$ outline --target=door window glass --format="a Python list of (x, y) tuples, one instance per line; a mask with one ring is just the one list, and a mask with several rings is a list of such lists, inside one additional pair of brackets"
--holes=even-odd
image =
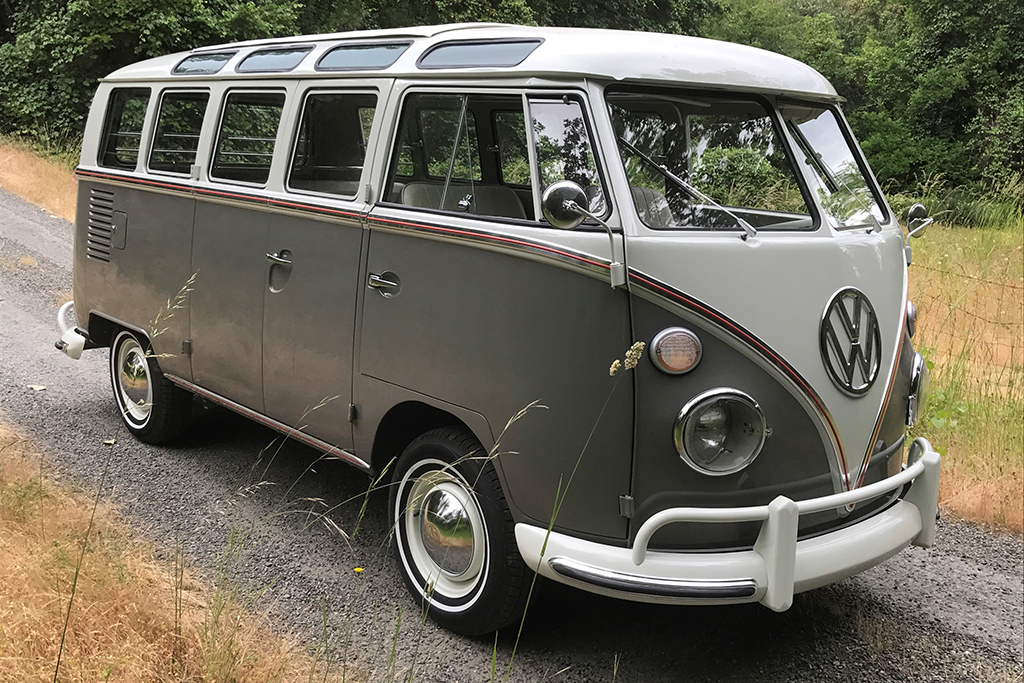
[[(412, 94), (405, 100), (391, 166), (388, 201), (412, 207), (521, 220), (533, 217), (532, 193), (527, 163), (519, 178), (525, 187), (511, 187), (502, 166), (508, 160), (511, 173), (515, 137), (511, 132), (504, 135), (499, 131), (497, 112), (519, 116), (519, 128), (523, 131), (522, 97), (518, 95), (458, 95)], [(525, 150), (524, 133), (519, 136), (519, 148)]]
[(540, 99), (530, 101), (533, 133), (542, 192), (548, 185), (561, 180), (570, 180), (580, 185), (585, 191), (589, 200), (589, 210), (598, 216), (607, 213), (607, 205), (601, 180), (592, 150), (590, 135), (585, 122), (581, 105), (578, 101), (566, 98), (556, 100)]
[(194, 91), (165, 93), (162, 100), (155, 134), (149, 162), (149, 169), (157, 171), (188, 175), (195, 161), (204, 117), (209, 97), (208, 92)]
[(150, 88), (120, 88), (112, 91), (110, 97), (104, 127), (104, 135), (98, 165), (127, 170), (134, 170), (137, 164), (142, 129), (150, 96)]
[(269, 176), (277, 132), (285, 99), (284, 93), (236, 92), (229, 94), (223, 111), (213, 164), (210, 170), (211, 177), (257, 184), (265, 184)]
[(500, 111), (494, 114), (494, 127), (498, 150), (502, 183), (529, 186), (531, 181), (525, 122), (525, 116), (521, 110), (516, 112)]
[(313, 93), (306, 98), (289, 176), (289, 188), (352, 197), (356, 195), (366, 156), (369, 134), (377, 99), (375, 94), (353, 93)]

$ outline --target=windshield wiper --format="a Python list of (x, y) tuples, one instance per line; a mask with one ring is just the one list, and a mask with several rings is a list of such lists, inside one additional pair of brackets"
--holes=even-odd
[(618, 142), (633, 154), (641, 159), (679, 187), (690, 194), (695, 198), (722, 211), (734, 219), (739, 227), (743, 229), (745, 233), (741, 236), (744, 240), (756, 236), (757, 230), (745, 220), (730, 210), (699, 190), (691, 184), (675, 175), (664, 166), (658, 163), (621, 137), (617, 137)]

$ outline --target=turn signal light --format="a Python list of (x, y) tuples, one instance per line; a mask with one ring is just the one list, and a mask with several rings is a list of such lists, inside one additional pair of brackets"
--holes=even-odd
[(675, 375), (687, 373), (697, 366), (702, 356), (702, 345), (699, 338), (690, 330), (679, 327), (665, 328), (655, 336), (650, 346), (650, 357), (653, 364), (664, 372)]

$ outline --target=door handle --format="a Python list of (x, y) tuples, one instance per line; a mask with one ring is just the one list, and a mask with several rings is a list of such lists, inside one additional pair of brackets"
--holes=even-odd
[(278, 253), (266, 253), (266, 259), (272, 263), (278, 265), (292, 265), (292, 261), (288, 258), (284, 257), (287, 252), (282, 252)]
[[(399, 287), (400, 283), (392, 273), (387, 272), (380, 275), (372, 273), (369, 274), (368, 283), (369, 287), (377, 289), (390, 289)], [(390, 280), (387, 276), (391, 276)]]
[(375, 289), (385, 298), (391, 298), (395, 296), (400, 292), (401, 286), (401, 281), (397, 274), (391, 271), (385, 271), (379, 274), (370, 273), (368, 277), (368, 287)]

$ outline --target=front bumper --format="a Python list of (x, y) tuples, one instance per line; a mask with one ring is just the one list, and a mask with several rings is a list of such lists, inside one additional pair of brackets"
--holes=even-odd
[[(795, 593), (824, 586), (867, 569), (891, 557), (910, 544), (929, 548), (934, 543), (939, 481), (940, 456), (924, 438), (918, 438), (910, 449), (910, 463), (901, 473), (857, 490), (796, 502), (780, 495), (768, 505), (740, 508), (672, 508), (653, 515), (639, 528), (632, 548), (611, 547), (521, 523), (516, 525), (516, 542), (527, 565), (548, 578), (596, 593), (638, 601), (677, 604), (717, 604), (759, 602), (779, 612), (790, 608)], [(654, 533), (664, 525), (681, 522), (714, 523), (762, 521), (762, 528), (752, 550), (706, 553), (648, 552), (647, 545)], [(800, 541), (796, 540), (800, 515), (840, 508), (892, 492), (910, 483), (910, 488), (901, 500), (870, 518), (836, 531)]]

